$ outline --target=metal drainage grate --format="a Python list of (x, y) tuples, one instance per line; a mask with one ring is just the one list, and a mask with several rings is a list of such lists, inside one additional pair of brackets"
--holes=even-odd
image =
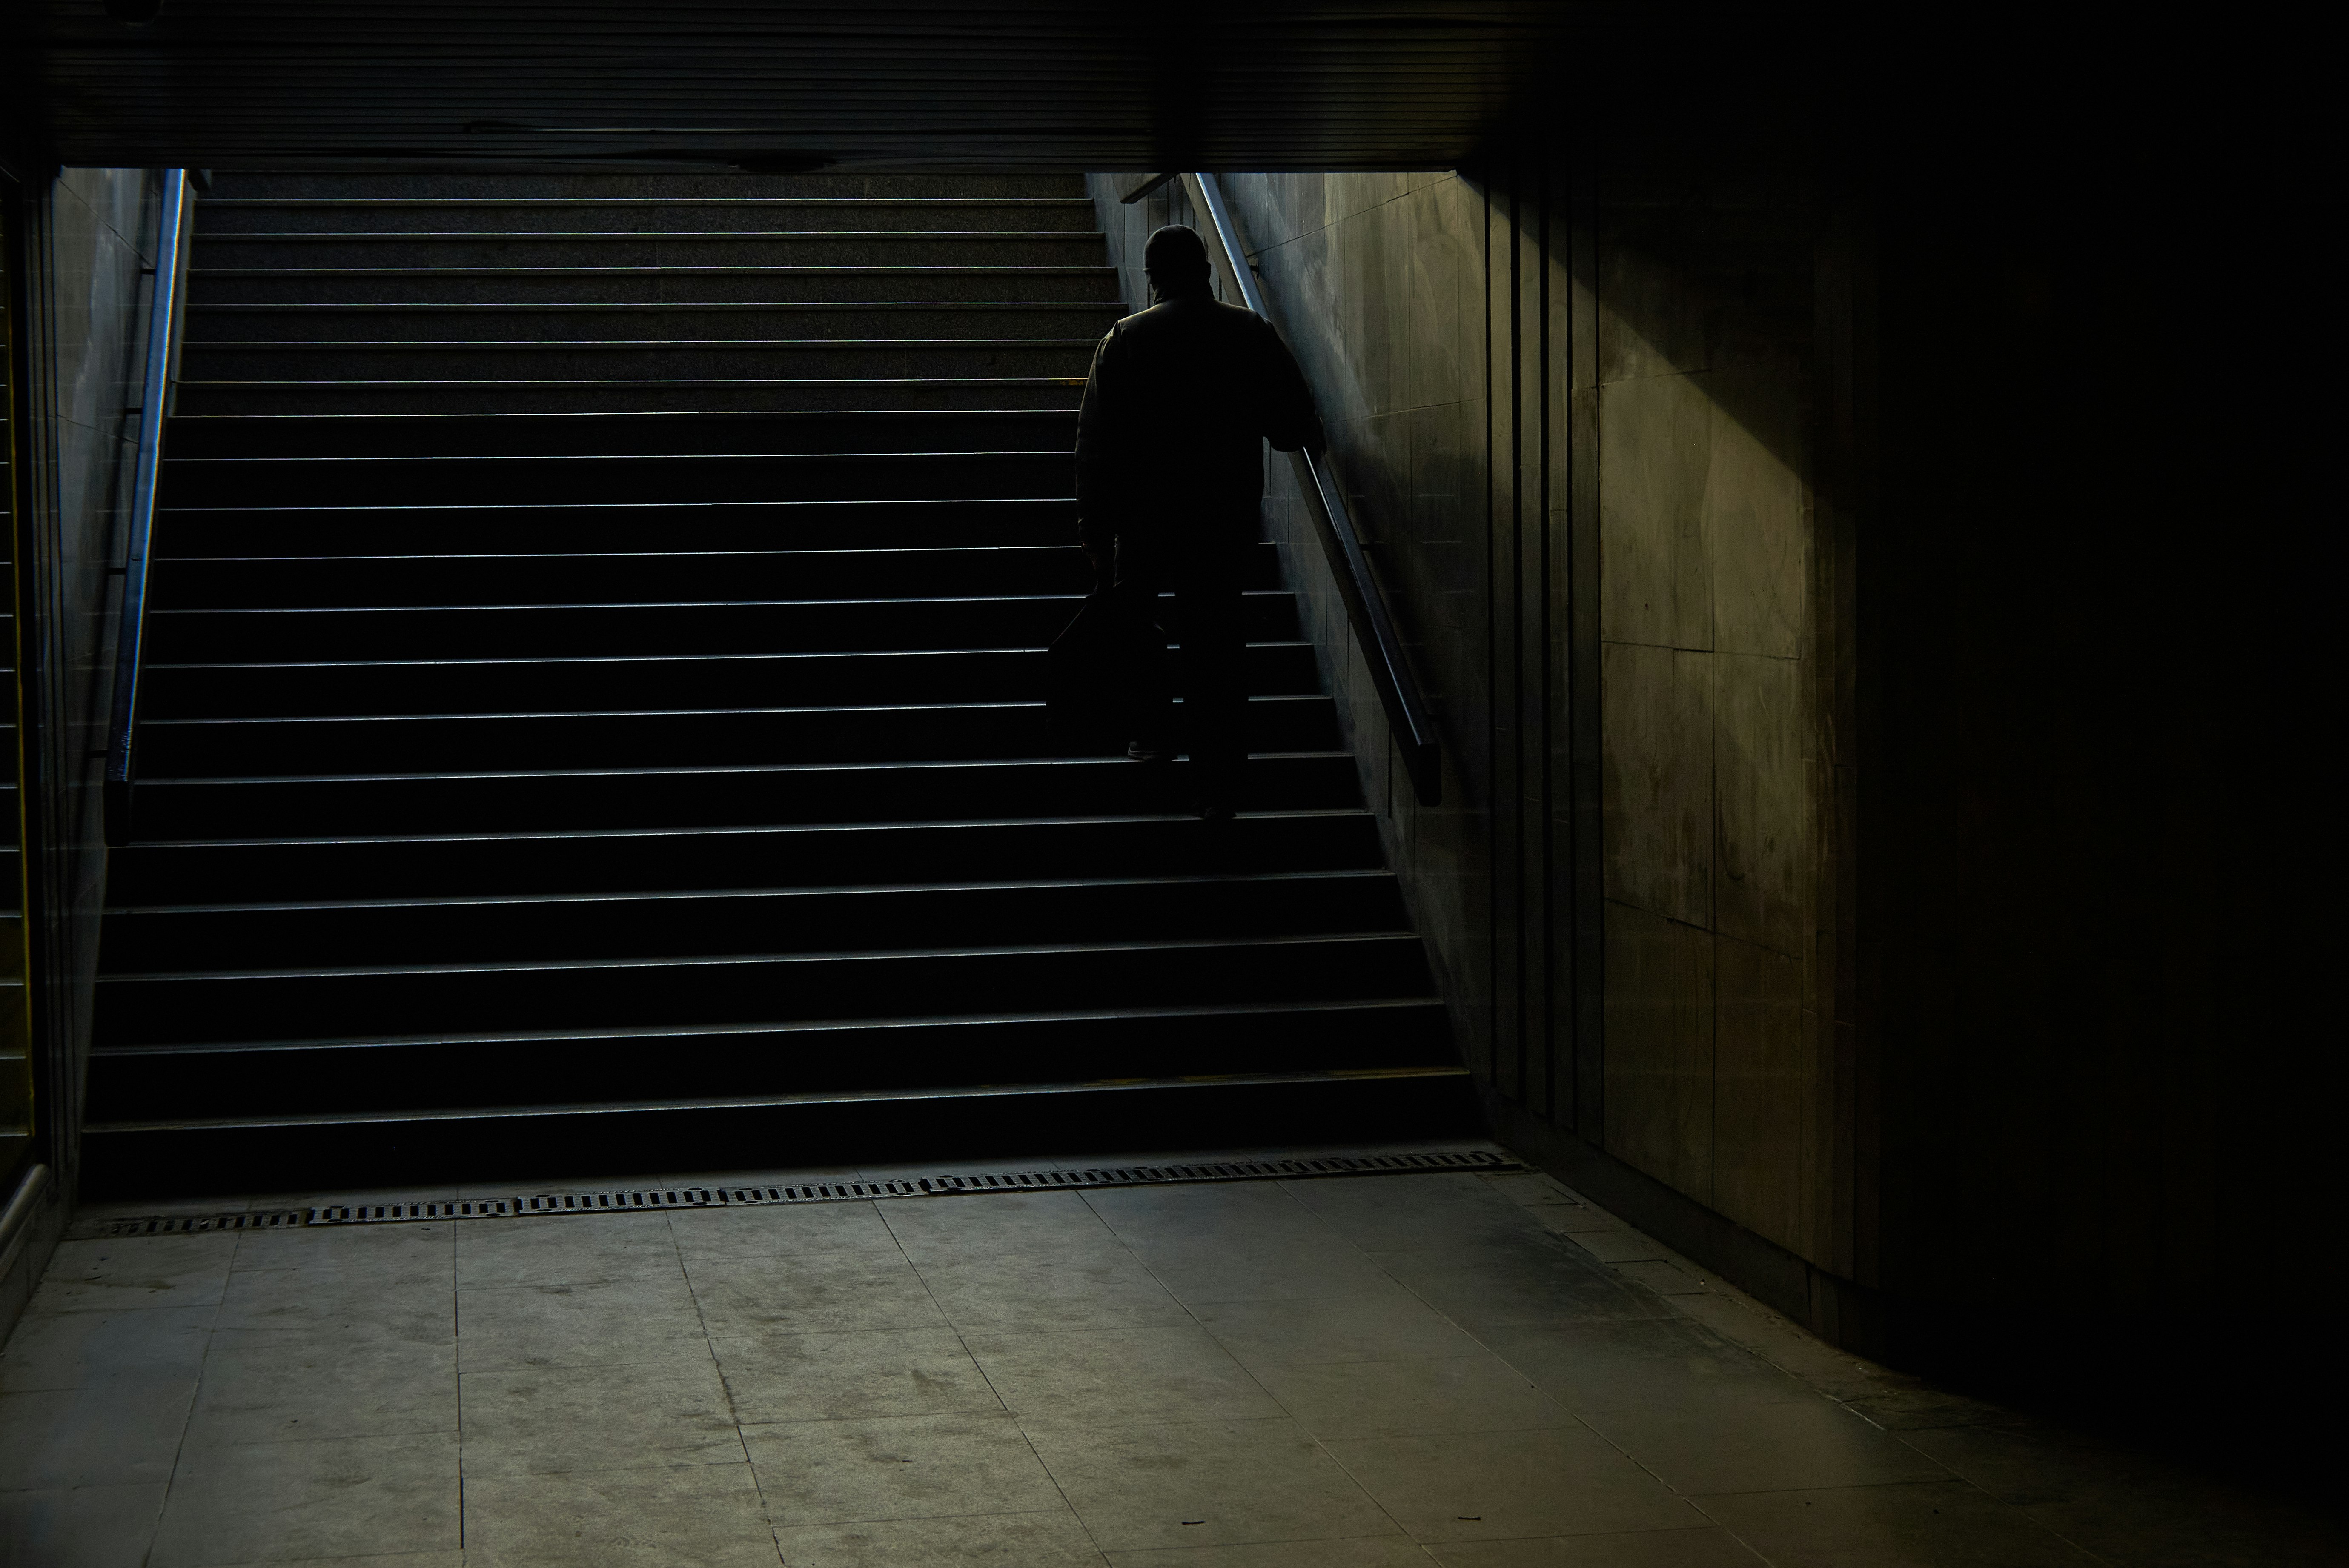
[(323, 1204), (309, 1209), (211, 1216), (160, 1216), (105, 1222), (88, 1234), (112, 1237), (308, 1225), (342, 1225), (501, 1217), (765, 1206), (1041, 1190), (1063, 1190), (1441, 1171), (1498, 1172), (1528, 1169), (1520, 1161), (1488, 1150), (1205, 1162), (1063, 1171), (949, 1173), (903, 1179), (787, 1185), (675, 1186), (466, 1200)]
[(104, 1221), (77, 1234), (80, 1236), (101, 1238), (230, 1232), (299, 1227), (308, 1222), (306, 1210), (280, 1210), (218, 1214), (167, 1215), (125, 1218)]

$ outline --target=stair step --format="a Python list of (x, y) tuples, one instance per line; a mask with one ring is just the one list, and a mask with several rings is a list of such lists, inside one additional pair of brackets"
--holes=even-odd
[(790, 500), (605, 502), (574, 504), (195, 508), (168, 505), (159, 511), (156, 539), (174, 558), (277, 555), (318, 559), (336, 553), (379, 556), (446, 545), (483, 552), (633, 552), (654, 541), (688, 540), (700, 550), (920, 549), (1070, 545), (1078, 538), (1074, 499), (1041, 496), (998, 499), (958, 497), (872, 501)]
[[(413, 1185), (422, 1173), (487, 1180), (610, 1167), (620, 1150), (632, 1169), (694, 1171), (1009, 1156), (1068, 1141), (1075, 1129), (1095, 1148), (1303, 1145), (1481, 1135), (1482, 1119), (1467, 1072), (1448, 1063), (1428, 1067), (867, 1090), (612, 1102), (574, 1100), (452, 1111), (373, 1111), (345, 1115), (90, 1121), (84, 1131), (81, 1191), (90, 1198), (356, 1187), (378, 1182)], [(541, 1087), (551, 1094), (576, 1089), (554, 1060)]]
[(1052, 449), (907, 450), (717, 453), (617, 452), (605, 455), (400, 457), (171, 457), (163, 464), (177, 505), (318, 505), (367, 501), (388, 505), (494, 499), (540, 502), (657, 501), (683, 494), (708, 500), (761, 500), (781, 494), (802, 500), (912, 500), (968, 495), (1068, 494), (1073, 489), (1073, 458), (1070, 448)]
[(638, 199), (688, 202), (705, 199), (842, 197), (949, 199), (982, 197), (1031, 200), (1070, 199), (1086, 196), (1083, 176), (1065, 173), (750, 173), (729, 170), (705, 173), (654, 172), (567, 172), (553, 178), (542, 173), (448, 172), (327, 173), (283, 170), (225, 170), (215, 173), (212, 197), (222, 200), (339, 200), (361, 202), (409, 200), (543, 198), (557, 189), (564, 198), (585, 201)]
[(827, 412), (844, 407), (866, 409), (963, 410), (1055, 409), (1074, 413), (1081, 395), (1082, 377), (980, 377), (916, 379), (630, 378), (405, 380), (191, 380), (179, 383), (179, 408), (189, 416), (350, 415), (481, 415), (782, 412)]
[(946, 302), (533, 303), (486, 300), (465, 303), (289, 304), (197, 304), (188, 313), (185, 342), (191, 351), (217, 343), (370, 342), (374, 343), (642, 341), (663, 343), (900, 339), (1096, 339), (1127, 311), (1121, 302)]
[[(685, 766), (723, 767), (798, 762), (1026, 758), (1098, 750), (1095, 745), (1055, 738), (1042, 701), (543, 714), (524, 713), (226, 719), (152, 719), (141, 723), (138, 760), (141, 774), (156, 778), (219, 777), (243, 765), (290, 774), (620, 765), (647, 755)], [(1320, 750), (1339, 744), (1334, 707), (1330, 697), (1318, 694), (1248, 698), (1242, 722), (1243, 741), (1250, 751)]]
[(751, 1023), (771, 1017), (781, 1005), (795, 1017), (836, 1018), (895, 1015), (914, 997), (958, 1012), (1340, 1000), (1356, 996), (1428, 994), (1432, 989), (1418, 936), (1401, 931), (1321, 936), (992, 945), (936, 949), (740, 954), (325, 970), (269, 969), (98, 977), (96, 1016), (109, 1044), (139, 1045), (252, 1038), (308, 1038), (360, 1017), (387, 1033)]
[[(150, 603), (156, 609), (368, 607), (450, 603), (580, 603), (698, 600), (718, 592), (738, 600), (1080, 595), (1091, 590), (1093, 573), (1073, 540), (1054, 545), (960, 548), (564, 553), (409, 553), (384, 556), (165, 558), (150, 565)], [(1246, 587), (1268, 593), (1279, 592), (1278, 556), (1268, 542), (1258, 547)]]
[(277, 197), (208, 198), (196, 205), (199, 242), (261, 234), (358, 230), (372, 233), (524, 232), (662, 232), (961, 231), (1096, 232), (1096, 216), (1092, 200), (1081, 195), (1046, 198), (988, 197), (755, 196), (708, 197), (680, 201), (652, 198), (439, 197), (379, 199)]
[[(926, 301), (1118, 302), (1122, 294), (1117, 270), (1106, 265), (944, 264), (671, 266), (508, 266), (444, 267), (265, 265), (220, 268), (200, 263), (189, 273), (189, 299), (197, 305), (250, 303), (328, 304), (504, 302), (564, 304), (630, 304), (648, 299), (682, 303)], [(309, 259), (295, 252), (284, 259), (295, 263)]]
[(274, 965), (304, 967), (561, 961), (702, 954), (748, 944), (762, 952), (815, 952), (851, 948), (1175, 940), (1206, 929), (1232, 938), (1395, 930), (1407, 922), (1392, 874), (1381, 869), (1155, 876), (1092, 876), (1056, 880), (839, 888), (729, 888), (690, 892), (545, 893), (494, 898), (158, 906), (109, 911), (104, 937), (109, 975), (237, 968), (265, 953)]
[(209, 267), (246, 268), (276, 264), (312, 267), (651, 266), (1099, 265), (1103, 244), (1098, 232), (966, 229), (835, 231), (739, 229), (731, 232), (375, 232), (344, 230), (255, 233), (209, 232), (197, 242)]
[(440, 340), (434, 342), (365, 339), (300, 342), (212, 341), (190, 345), (183, 364), (196, 381), (311, 381), (687, 379), (785, 380), (899, 378), (1051, 377), (1083, 379), (1097, 341), (1090, 337), (988, 336), (978, 332), (948, 337), (879, 336), (859, 339), (798, 336), (761, 339)]
[(1304, 1004), (1095, 1010), (767, 1023), (728, 1027), (452, 1035), (100, 1048), (91, 1056), (91, 1086), (122, 1120), (180, 1120), (212, 1114), (244, 1119), (440, 1109), (530, 1106), (546, 1096), (551, 1079), (567, 1071), (610, 1082), (649, 1057), (669, 1063), (665, 1087), (680, 1095), (709, 1096), (927, 1088), (967, 1077), (968, 1062), (1017, 1059), (1041, 1082), (1079, 1080), (1109, 1060), (1129, 1068), (1128, 1078), (1317, 1070), (1340, 1061), (1356, 1070), (1421, 1068), (1446, 1061), (1441, 1002), (1427, 995)]
[[(651, 765), (596, 769), (314, 777), (236, 776), (212, 779), (141, 779), (134, 788), (134, 819), (144, 841), (115, 851), (109, 862), (119, 869), (163, 852), (166, 842), (184, 847), (284, 835), (566, 832), (720, 827), (749, 823), (830, 824), (997, 820), (1050, 822), (1185, 811), (1190, 799), (1187, 764), (1147, 767), (1118, 758), (1098, 757), (703, 769)], [(1252, 831), (1250, 812), (1358, 812), (1361, 797), (1352, 758), (1333, 752), (1251, 758), (1239, 774), (1237, 834)], [(1199, 825), (1184, 818), (1175, 824), (1189, 834)]]
[(978, 410), (833, 409), (802, 411), (719, 411), (388, 416), (340, 412), (255, 417), (181, 415), (171, 422), (171, 459), (315, 459), (336, 457), (431, 459), (579, 456), (603, 459), (613, 453), (647, 453), (666, 458), (780, 453), (874, 453), (1072, 450), (1076, 426), (1074, 408)]
[[(208, 663), (353, 658), (478, 657), (705, 653), (710, 654), (1042, 647), (1066, 627), (1082, 602), (1077, 594), (982, 598), (668, 602), (639, 604), (432, 606), (409, 608), (160, 610), (148, 616), (147, 646), (159, 663)], [(1294, 599), (1286, 593), (1255, 592), (1244, 596), (1244, 630), (1249, 641), (1293, 640), (1297, 635)]]
[[(866, 885), (884, 868), (938, 883), (993, 881), (1366, 871), (1381, 864), (1374, 823), (1359, 807), (1243, 813), (1230, 825), (1210, 831), (1190, 816), (1146, 814), (893, 821), (883, 820), (634, 830), (508, 830), (406, 836), (142, 841), (117, 850), (109, 894), (119, 909), (218, 905), (228, 889), (242, 902), (450, 899), (792, 887), (804, 889)], [(1120, 762), (1115, 770), (1135, 777), (1162, 771)]]
[[(1036, 700), (1047, 690), (1042, 650), (982, 649), (904, 653), (733, 655), (228, 665), (149, 665), (140, 673), (140, 708), (152, 719), (368, 716), (417, 711), (443, 714), (509, 711), (545, 713), (694, 706), (762, 706), (785, 694), (795, 703), (820, 704)], [(1246, 654), (1245, 688), (1257, 695), (1304, 695), (1319, 691), (1319, 673), (1309, 643), (1252, 644)]]

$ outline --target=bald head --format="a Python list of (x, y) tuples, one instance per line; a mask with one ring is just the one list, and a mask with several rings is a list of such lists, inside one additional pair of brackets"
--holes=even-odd
[(1196, 231), (1183, 225), (1171, 225), (1154, 232), (1145, 244), (1144, 264), (1154, 288), (1163, 300), (1204, 295), (1209, 292), (1209, 263), (1204, 242)]

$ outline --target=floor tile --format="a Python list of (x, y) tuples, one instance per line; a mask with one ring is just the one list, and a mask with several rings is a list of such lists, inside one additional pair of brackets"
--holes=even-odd
[(1949, 1472), (1906, 1444), (1831, 1401), (1817, 1398), (1806, 1402), (1620, 1409), (1586, 1413), (1582, 1419), (1677, 1491), (1689, 1495), (1948, 1480)]
[(766, 1206), (719, 1211), (679, 1211), (671, 1212), (667, 1221), (678, 1249), (688, 1264), (726, 1258), (771, 1258), (817, 1253), (849, 1252), (886, 1256), (899, 1255), (895, 1238), (872, 1202)]
[(161, 1483), (169, 1480), (198, 1383), (194, 1377), (153, 1383), (121, 1380), (91, 1384), (77, 1389), (31, 1391), (0, 1395), (0, 1487), (28, 1490)]
[(1671, 1262), (1659, 1259), (1651, 1261), (1624, 1261), (1613, 1265), (1619, 1274), (1661, 1295), (1671, 1296), (1699, 1294), (1711, 1288), (1706, 1279), (1688, 1273)]
[(526, 1367), (466, 1372), (461, 1380), (463, 1472), (469, 1483), (478, 1477), (741, 1463), (747, 1460), (718, 1369), (711, 1364), (680, 1360), (611, 1366)]
[(1587, 1204), (1570, 1202), (1553, 1204), (1526, 1205), (1526, 1212), (1545, 1230), (1572, 1237), (1591, 1232), (1621, 1230), (1621, 1226), (1611, 1215)]
[(1725, 1290), (1675, 1297), (1670, 1305), (1675, 1315), (1699, 1323), (1720, 1337), (1835, 1398), (1847, 1399), (1878, 1395), (1913, 1381), (1825, 1343), (1765, 1308)]
[(2014, 1411), (1982, 1400), (1922, 1386), (1888, 1388), (1880, 1394), (1847, 1400), (1851, 1408), (1885, 1430), (1906, 1431), (1978, 1425), (2005, 1426), (2014, 1422)]
[(1705, 1522), (1703, 1515), (1599, 1438), (1579, 1427), (1518, 1432), (1346, 1440), (1324, 1444), (1369, 1494), (1415, 1537), (1428, 1542), (1695, 1527)]
[(0, 1563), (33, 1568), (143, 1568), (167, 1490), (162, 1481), (143, 1484), (0, 1491)]
[(461, 1549), (443, 1552), (404, 1553), (387, 1555), (346, 1556), (331, 1558), (278, 1559), (264, 1563), (207, 1565), (207, 1568), (464, 1568), (465, 1557)]
[(458, 1453), (455, 1433), (191, 1448), (181, 1454), (160, 1524), (150, 1568), (191, 1568), (194, 1565), (450, 1550), (460, 1545)]
[(486, 1478), (465, 1485), (465, 1568), (779, 1568), (781, 1559), (750, 1466), (738, 1464)]
[(901, 1255), (828, 1252), (783, 1256), (720, 1258), (693, 1263), (688, 1272), (693, 1293), (711, 1335), (729, 1337), (789, 1336), (838, 1329), (946, 1326), (947, 1320), (922, 1280)]
[(1061, 1496), (1017, 1423), (1004, 1415), (958, 1414), (782, 1424), (745, 1428), (744, 1435), (774, 1522), (780, 1527), (1058, 1509)]
[(1705, 1511), (1774, 1563), (1791, 1568), (1847, 1568), (1880, 1563), (1923, 1568), (2090, 1568), (2096, 1559), (1964, 1482), (1947, 1481), (1922, 1485), (1862, 1486), (1827, 1490), (1760, 1492), (1705, 1499)]
[(0, 1351), (0, 1392), (70, 1388), (98, 1381), (119, 1380), (149, 1381), (192, 1380), (200, 1370), (218, 1309), (214, 1305), (111, 1311), (81, 1311), (25, 1315)]
[(1102, 1568), (1102, 1557), (1077, 1518), (1063, 1506), (1052, 1511), (796, 1527), (777, 1531), (777, 1540), (791, 1568)]
[(1380, 1288), (1388, 1283), (1382, 1272), (1350, 1242), (1298, 1202), (1280, 1183), (1267, 1182), (1194, 1187), (1126, 1189), (1086, 1193), (1090, 1204), (1174, 1295), (1187, 1302), (1329, 1296)]
[(1337, 1233), (1279, 1181), (1091, 1190), (1082, 1193), (1083, 1202), (1120, 1237), (1134, 1247), (1177, 1253), (1275, 1244), (1282, 1241), (1324, 1241), (1337, 1239)]
[(1097, 1248), (1114, 1243), (1113, 1234), (1079, 1191), (968, 1194), (881, 1204), (878, 1211), (909, 1256), (918, 1264), (960, 1256), (992, 1256), (1009, 1249)]
[(1474, 1335), (1506, 1327), (1554, 1326), (1561, 1322), (1661, 1318), (1674, 1315), (1663, 1299), (1624, 1282), (1588, 1258), (1569, 1253), (1564, 1242), (1545, 1233), (1500, 1243), (1452, 1251), (1430, 1248), (1371, 1254), (1394, 1278)]
[(1243, 1365), (1252, 1367), (1461, 1357), (1481, 1353), (1480, 1343), (1402, 1286), (1390, 1281), (1378, 1290), (1335, 1297), (1198, 1304), (1193, 1315)]
[(1488, 1189), (1526, 1207), (1548, 1205), (1579, 1205), (1579, 1199), (1554, 1177), (1541, 1171), (1522, 1171), (1479, 1176)]
[(460, 1367), (466, 1372), (501, 1367), (619, 1365), (672, 1359), (708, 1360), (710, 1354), (698, 1307), (681, 1273), (675, 1277), (621, 1280), (591, 1284), (512, 1287), (462, 1292), (457, 1303)]
[(1394, 1524), (1296, 1422), (1274, 1418), (1154, 1424), (1118, 1428), (1055, 1428), (1032, 1431), (1038, 1452), (1095, 1540), (1106, 1550), (1318, 1540), (1396, 1533)]
[(301, 1268), (318, 1275), (357, 1276), (397, 1283), (432, 1279), (444, 1286), (450, 1284), (458, 1234), (470, 1222), (427, 1222), (306, 1227), (240, 1234), (231, 1265), (235, 1271)]
[(739, 1420), (755, 1423), (1002, 1409), (1002, 1405), (955, 1333), (943, 1328), (740, 1337), (714, 1336), (712, 1344)]
[(916, 1256), (916, 1264), (922, 1280), (951, 1323), (959, 1327), (999, 1333), (1047, 1332), (1101, 1327), (1186, 1325), (1191, 1315), (1139, 1260), (1112, 1238), (1081, 1247), (1027, 1248), (1009, 1246), (996, 1253)]
[(380, 1436), (458, 1429), (456, 1347), (453, 1339), (432, 1345), (336, 1332), (224, 1330), (215, 1333), (189, 1424), (190, 1439), (213, 1445)]
[(447, 1279), (397, 1279), (294, 1268), (239, 1271), (230, 1275), (215, 1326), (223, 1329), (273, 1329), (356, 1333), (429, 1343), (444, 1343), (454, 1331), (453, 1269)]
[(676, 1275), (682, 1269), (665, 1212), (616, 1214), (557, 1215), (468, 1221), (460, 1226), (455, 1252), (457, 1282), (461, 1288), (583, 1284)]
[(1765, 1561), (1729, 1533), (1714, 1527), (1445, 1544), (1430, 1549), (1440, 1568), (1762, 1568)]
[(1171, 1257), (1146, 1250), (1140, 1256), (1172, 1295), (1190, 1305), (1223, 1302), (1339, 1297), (1381, 1291), (1393, 1283), (1383, 1267), (1349, 1243), (1335, 1239), (1260, 1248), (1237, 1245), (1218, 1256), (1208, 1249)]
[(1452, 1250), (1476, 1243), (1541, 1233), (1541, 1226), (1518, 1205), (1471, 1173), (1372, 1176), (1351, 1180), (1303, 1180), (1281, 1183), (1297, 1201), (1347, 1239), (1368, 1251), (1391, 1252), (1432, 1247)]
[(1483, 1352), (1470, 1357), (1267, 1367), (1257, 1369), (1257, 1379), (1293, 1418), (1321, 1439), (1522, 1429), (1572, 1425), (1575, 1418), (1499, 1357)]
[(2263, 1568), (2334, 1568), (2349, 1560), (2349, 1526), (2338, 1517), (2230, 1485), (2160, 1457), (2130, 1453), (2046, 1424), (2022, 1421), (2008, 1427), (1976, 1426), (1910, 1431), (1902, 1439), (1992, 1496), (2017, 1507), (2024, 1516), (2100, 1556), (2137, 1568), (2212, 1568), (2254, 1562)]
[(1492, 1349), (1570, 1410), (1655, 1409), (1688, 1404), (1713, 1410), (1726, 1402), (1771, 1403), (1813, 1402), (1819, 1397), (1809, 1386), (1729, 1344), (1697, 1323), (1671, 1318), (1492, 1329), (1484, 1337)]
[(1643, 1234), (1619, 1228), (1606, 1228), (1564, 1233), (1570, 1243), (1603, 1263), (1613, 1264), (1648, 1261), (1662, 1262), (1664, 1249)]
[(1278, 1418), (1285, 1413), (1253, 1377), (1199, 1326), (1081, 1331), (1029, 1335), (967, 1335), (965, 1342), (1005, 1406), (1026, 1421), (1120, 1423), (1219, 1418)]
[(238, 1239), (233, 1233), (131, 1237), (113, 1240), (67, 1241), (58, 1245), (28, 1308), (32, 1313), (197, 1306), (220, 1303)]
[(1431, 1568), (1432, 1560), (1423, 1548), (1405, 1535), (1392, 1534), (1323, 1541), (1288, 1541), (1212, 1546), (1131, 1549), (1109, 1553), (1110, 1568)]

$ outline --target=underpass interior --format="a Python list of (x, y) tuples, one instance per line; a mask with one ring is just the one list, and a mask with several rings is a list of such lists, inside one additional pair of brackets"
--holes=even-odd
[[(1624, 65), (1666, 46), (1652, 20), (1545, 7), (1251, 15), (1217, 50), (1069, 14), (579, 12), (554, 44), (499, 6), (447, 29), (168, 4), (28, 10), (5, 159), (18, 840), (0, 1234), (0, 1563), (1592, 1564), (2337, 1563), (2345, 1542), (2296, 1412), (2339, 1377), (2336, 1273), (2246, 1293), (2236, 1258), (2307, 1244), (2302, 1046), (2242, 1014), (2241, 847), (2211, 820), (2226, 685), (2162, 620), (2209, 565), (2154, 542), (2211, 496), (2176, 439), (2142, 325), (2178, 280), (2129, 161), (2085, 184), (2032, 155), (2073, 133), (2037, 109), (1961, 136), (1809, 17), (1699, 28), (1679, 115), (1628, 119)], [(1189, 755), (1150, 762), (1051, 712), (1051, 642), (1086, 594), (1070, 448), (1094, 344), (1151, 297), (1143, 243), (1168, 222), (1206, 237), (1216, 295), (1273, 322), (1314, 392), (1328, 451), (1266, 458), (1262, 532), (1246, 585), (1246, 756), (1231, 821), (1203, 820)]]

